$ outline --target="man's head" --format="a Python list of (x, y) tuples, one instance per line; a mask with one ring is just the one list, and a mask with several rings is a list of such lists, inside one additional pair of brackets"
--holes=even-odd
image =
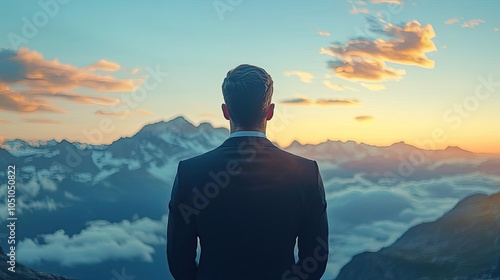
[(233, 126), (242, 129), (260, 128), (265, 127), (265, 122), (271, 119), (273, 115), (274, 106), (271, 102), (273, 91), (273, 81), (270, 75), (263, 69), (259, 67), (246, 64), (242, 64), (228, 72), (226, 77), (223, 82), (222, 89), (225, 104), (221, 104), (225, 119), (231, 120)]

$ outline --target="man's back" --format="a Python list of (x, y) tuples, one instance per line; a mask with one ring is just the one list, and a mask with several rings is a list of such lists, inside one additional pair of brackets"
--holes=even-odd
[[(180, 162), (169, 206), (170, 212), (169, 219), (167, 249), (170, 270), (176, 279), (208, 280), (229, 279), (319, 279), (324, 272), (328, 256), (328, 226), (323, 185), (316, 162), (293, 155), (278, 148), (265, 138), (253, 136), (230, 137), (219, 147), (202, 155)], [(197, 236), (200, 240), (201, 250), (199, 265), (194, 262), (196, 255)], [(294, 247), (297, 236), (299, 249), (299, 264), (294, 260)]]

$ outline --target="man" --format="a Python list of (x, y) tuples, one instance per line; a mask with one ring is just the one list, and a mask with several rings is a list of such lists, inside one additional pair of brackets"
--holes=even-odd
[[(273, 82), (270, 75), (261, 68), (246, 64), (229, 71), (222, 85), (224, 101), (222, 108), (223, 115), (230, 123), (230, 137), (217, 148), (204, 154), (179, 162), (170, 202), (167, 235), (167, 255), (170, 271), (176, 280), (279, 280), (320, 279), (324, 272), (328, 258), (328, 226), (325, 193), (317, 162), (282, 151), (266, 138), (266, 122), (272, 119), (275, 106), (271, 101), (273, 90)], [(196, 262), (198, 238), (201, 252), (199, 263)], [(299, 261), (295, 261), (294, 250), (297, 239)]]

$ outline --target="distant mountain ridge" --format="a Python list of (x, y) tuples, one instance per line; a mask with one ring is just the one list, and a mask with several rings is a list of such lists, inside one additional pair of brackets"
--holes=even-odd
[[(173, 141), (171, 144), (183, 145), (179, 142), (179, 138), (183, 140), (192, 139), (201, 136), (205, 138), (206, 144), (217, 144), (224, 140), (229, 134), (228, 129), (222, 127), (216, 128), (209, 123), (205, 122), (195, 126), (183, 117), (179, 116), (167, 121), (162, 121), (146, 125), (131, 137), (122, 137), (109, 144), (94, 145), (89, 143), (71, 142), (64, 140), (58, 142), (54, 140), (43, 141), (39, 140), (33, 141), (26, 141), (19, 139), (7, 140), (0, 144), (0, 148), (7, 151), (14, 156), (24, 156), (38, 154), (42, 154), (52, 147), (66, 143), (71, 143), (80, 149), (105, 149), (133, 138), (144, 138), (153, 135), (159, 136), (166, 142)], [(373, 152), (376, 149), (382, 149), (394, 151), (401, 153), (408, 152), (415, 150), (423, 150), (414, 146), (407, 144), (403, 141), (395, 143), (389, 146), (377, 146), (351, 141), (346, 142), (329, 140), (318, 144), (301, 144), (295, 140), (289, 146), (281, 148), (291, 151), (298, 149), (303, 149), (312, 153), (316, 156), (321, 156), (322, 149), (318, 150), (313, 147), (323, 146), (331, 151), (337, 150), (339, 151), (348, 152), (355, 148), (359, 151), (363, 151), (367, 153)], [(430, 153), (434, 153), (446, 156), (474, 157), (474, 153), (455, 146), (450, 146), (442, 150), (424, 150)]]
[(467, 280), (478, 279), (496, 280), (500, 279), (500, 192), (491, 196), (480, 194), (471, 196), (461, 201), (451, 210), (434, 222), (420, 224), (410, 229), (405, 233), (392, 245), (377, 252), (367, 252), (357, 255), (346, 265), (342, 269), (336, 280), (395, 280), (399, 279), (410, 280), (453, 280)]

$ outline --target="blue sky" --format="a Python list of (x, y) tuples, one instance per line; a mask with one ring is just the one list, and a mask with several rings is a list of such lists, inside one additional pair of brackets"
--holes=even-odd
[[(30, 69), (46, 79), (49, 71), (66, 71), (63, 66), (51, 67), (54, 60), (75, 68), (73, 74), (93, 73), (95, 87), (79, 82), (61, 87), (55, 79), (48, 86), (28, 81), (26, 75), (10, 82), (3, 74), (11, 70), (5, 64), (0, 71), (0, 92), (6, 99), (12, 97), (61, 109), (64, 113), (27, 109), (23, 111), (7, 102), (0, 106), (0, 137), (4, 139), (65, 139), (84, 142), (94, 142), (83, 132), (98, 129), (103, 118), (112, 123), (113, 129), (105, 132), (100, 142), (108, 143), (122, 136), (130, 136), (145, 124), (182, 115), (195, 124), (206, 121), (218, 126), (229, 126), (219, 113), (222, 100), (220, 86), (227, 71), (242, 63), (256, 64), (271, 73), (275, 83), (274, 101), (281, 117), (269, 122), (270, 138), (285, 146), (295, 139), (303, 143), (316, 143), (328, 140), (352, 140), (378, 145), (389, 145), (400, 140), (415, 145), (431, 137), (435, 130), (444, 131), (444, 141), (435, 141), (435, 149), (453, 145), (480, 152), (500, 152), (499, 113), (500, 97), (498, 93), (499, 67), (500, 1), (400, 1), (396, 0), (264, 1), (229, 0), (213, 1), (44, 1), (3, 1), (1, 9), (9, 12), (0, 19), (0, 49)], [(363, 62), (383, 63), (380, 69), (391, 69), (400, 74), (368, 80), (357, 67), (347, 78), (337, 74), (338, 66), (328, 67), (328, 61)], [(149, 74), (148, 68), (169, 74), (147, 92), (146, 96), (132, 108), (124, 103), (123, 98), (141, 87)], [(66, 99), (52, 96), (34, 97), (33, 93), (42, 90), (55, 95), (69, 91), (74, 95), (107, 98), (107, 105), (94, 102), (70, 102)], [(360, 54), (342, 51), (346, 44), (357, 41), (376, 45), (379, 50)], [(111, 88), (97, 85), (104, 76), (135, 83), (133, 88)], [(19, 59), (19, 49), (27, 49), (28, 54), (38, 53), (43, 56), (44, 67), (33, 66), (26, 58)], [(492, 81), (487, 98), (472, 100), (475, 90), (484, 80)], [(413, 59), (423, 57), (434, 65), (410, 65), (404, 61), (409, 56)], [(113, 69), (87, 68), (101, 60), (120, 66)], [(354, 106), (343, 106), (336, 102), (316, 103), (320, 99), (329, 101), (348, 100), (358, 101)], [(406, 29), (407, 38), (393, 35), (414, 23), (412, 31)], [(320, 52), (337, 45), (339, 51), (333, 56)], [(412, 42), (412, 35), (427, 41), (428, 47)], [(128, 108), (127, 115), (116, 116), (113, 108)], [(35, 26), (37, 30), (25, 36), (26, 22)], [(468, 109), (461, 114), (455, 105), (463, 106), (465, 101)], [(283, 103), (298, 98), (301, 102)], [(374, 25), (382, 31), (372, 31)], [(386, 49), (387, 44), (398, 47)], [(436, 36), (428, 36), (431, 29)]]

